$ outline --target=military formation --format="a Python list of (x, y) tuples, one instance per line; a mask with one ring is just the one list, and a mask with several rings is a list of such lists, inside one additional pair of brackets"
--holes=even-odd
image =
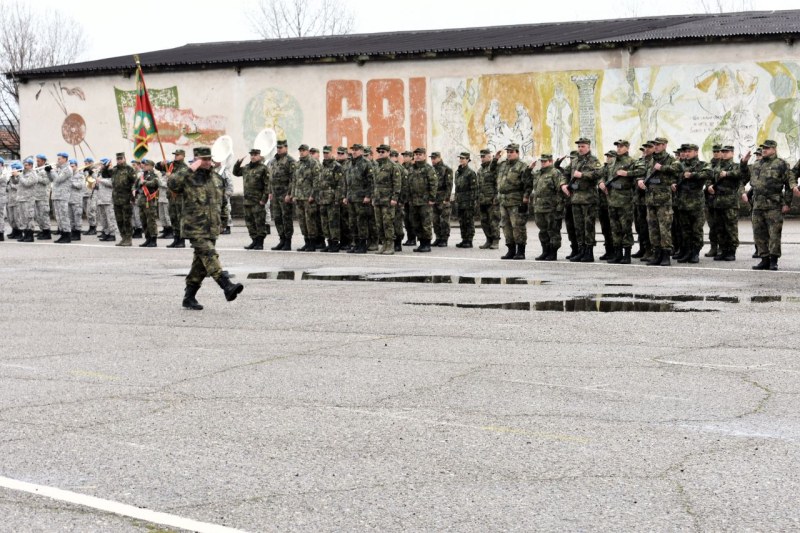
[[(5, 205), (12, 231), (8, 236), (23, 242), (51, 239), (51, 202), (60, 243), (68, 243), (90, 234), (108, 242), (121, 238), (117, 246), (131, 246), (133, 238), (145, 237), (141, 247), (155, 247), (159, 237), (174, 239), (167, 247), (184, 248), (187, 237), (195, 250), (194, 274), (187, 278), (187, 308), (200, 308), (194, 299), (203, 271), (218, 280), (213, 245), (219, 234), (230, 234), (230, 197), (233, 191), (232, 175), (243, 177), (245, 223), (251, 241), (244, 249), (262, 251), (273, 221), (279, 242), (271, 250), (293, 251), (294, 219), (298, 220), (303, 243), (296, 251), (395, 254), (408, 246), (421, 253), (449, 245), (453, 209), (460, 227), (459, 248), (472, 248), (477, 217), (486, 238), (480, 249), (499, 249), (501, 227), (507, 252), (500, 259), (526, 260), (528, 219), (536, 223), (541, 251), (535, 261), (557, 261), (564, 223), (571, 250), (565, 258), (572, 262), (595, 262), (596, 222), (600, 222), (606, 250), (598, 259), (614, 264), (629, 264), (636, 258), (652, 266), (699, 262), (707, 223), (710, 249), (704, 256), (717, 261), (735, 261), (739, 244), (737, 219), (743, 204), (751, 206), (756, 264), (753, 269), (778, 270), (783, 216), (789, 211), (793, 196), (800, 196), (797, 184), (800, 163), (793, 168), (777, 155), (777, 143), (766, 139), (752, 158), (749, 152), (736, 161), (732, 145), (713, 145), (711, 161), (700, 161), (698, 145), (686, 143), (670, 153), (666, 137), (645, 142), (634, 155), (628, 140), (619, 139), (601, 161), (593, 152), (590, 138), (578, 138), (574, 152), (559, 158), (547, 153), (531, 164), (521, 160), (519, 145), (510, 144), (500, 151), (481, 150), (479, 167), (472, 169), (470, 152), (459, 153), (456, 171), (444, 163), (441, 153), (420, 147), (400, 153), (384, 143), (378, 146), (323, 147), (321, 162), (318, 150), (303, 144), (298, 147), (298, 159), (290, 156), (287, 141), (279, 139), (274, 156), (266, 162), (257, 148), (234, 164), (232, 173), (206, 155), (206, 148), (195, 149), (193, 167), (188, 166), (184, 149), (175, 150), (172, 162), (135, 161), (129, 166), (124, 153), (117, 153), (115, 162), (87, 158), (82, 166), (62, 152), (53, 167), (42, 154), (12, 165), (0, 182), (0, 206)], [(214, 217), (204, 211), (202, 224), (196, 220), (199, 210), (187, 211), (187, 193), (193, 191), (217, 205)], [(199, 175), (216, 192), (212, 197), (196, 182)], [(81, 233), (84, 213), (90, 228)], [(640, 249), (634, 254), (634, 229)]]

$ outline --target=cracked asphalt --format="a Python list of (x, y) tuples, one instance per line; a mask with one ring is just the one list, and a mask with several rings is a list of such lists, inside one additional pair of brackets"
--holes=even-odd
[[(217, 243), (223, 265), (246, 289), (232, 304), (209, 279), (198, 294), (203, 312), (182, 311), (183, 278), (191, 261), (191, 250), (118, 248), (89, 237), (74, 245), (0, 243), (0, 299), (5, 317), (0, 364), (0, 476), (59, 488), (246, 531), (318, 531), (743, 530), (782, 531), (800, 529), (800, 366), (796, 335), (800, 306), (800, 221), (786, 221), (780, 272), (752, 272), (751, 244), (742, 244), (735, 264), (704, 260), (696, 267), (655, 267), (498, 260), (503, 251), (455, 249), (457, 227), (448, 247), (429, 254), (368, 255), (245, 251), (246, 233), (240, 223)], [(1, 529), (12, 531), (151, 531), (169, 528), (0, 488)], [(586, 310), (608, 301), (617, 312), (557, 312), (473, 307), (479, 305), (575, 300)], [(435, 276), (439, 283), (336, 281), (336, 276)], [(663, 312), (622, 312), (630, 302), (661, 303)], [(748, 221), (741, 222), (742, 241), (751, 241)], [(529, 284), (509, 283), (509, 277), (536, 281)], [(266, 273), (268, 279), (248, 279), (248, 274)], [(303, 280), (304, 271), (324, 279)]]

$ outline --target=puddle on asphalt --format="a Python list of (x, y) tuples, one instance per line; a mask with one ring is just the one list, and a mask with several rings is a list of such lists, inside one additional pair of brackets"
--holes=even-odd
[(266, 279), (300, 281), (357, 281), (380, 282), (409, 283), (452, 284), (483, 285), (544, 285), (550, 283), (546, 280), (530, 279), (515, 277), (483, 277), (448, 275), (415, 275), (399, 276), (383, 274), (318, 274), (305, 271), (282, 270), (278, 271), (248, 273), (247, 279)]
[(591, 298), (573, 298), (575, 299), (532, 302), (519, 302), (475, 304), (439, 303), (415, 303), (409, 302), (408, 305), (453, 307), (471, 309), (489, 309), (535, 311), (575, 312), (708, 312), (718, 312), (718, 309), (688, 309), (676, 307), (675, 302), (658, 302), (634, 300), (630, 301), (620, 301)]
[(735, 303), (740, 303), (740, 298), (733, 296), (705, 295), (658, 295), (646, 294), (624, 293), (603, 294), (602, 298), (624, 298), (644, 300), (666, 301), (682, 303), (683, 302), (712, 302)]

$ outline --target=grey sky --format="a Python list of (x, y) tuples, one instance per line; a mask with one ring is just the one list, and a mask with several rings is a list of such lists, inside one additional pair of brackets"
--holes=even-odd
[[(82, 23), (88, 34), (89, 48), (79, 60), (97, 59), (175, 47), (192, 42), (203, 42), (257, 39), (247, 21), (248, 12), (252, 12), (253, 0), (229, 0), (222, 2), (215, 0), (138, 0), (124, 3), (112, 2), (99, 3), (95, 0), (72, 0), (67, 3), (60, 0), (36, 0), (36, 6), (55, 8), (69, 14)], [(558, 0), (556, 9), (542, 7), (546, 3), (517, 0), (504, 0), (496, 5), (482, 0), (462, 0), (457, 4), (424, 0), (406, 0), (397, 3), (397, 9), (387, 9), (385, 5), (369, 0), (343, 0), (356, 11), (356, 33), (363, 33), (562, 21), (579, 19), (585, 20), (703, 12), (701, 0), (672, 0), (668, 2), (645, 2), (634, 0), (601, 1), (579, 0)], [(755, 10), (792, 9), (798, 7), (796, 0), (743, 0)], [(143, 12), (148, 23), (140, 23)], [(726, 3), (742, 4), (734, 0)]]

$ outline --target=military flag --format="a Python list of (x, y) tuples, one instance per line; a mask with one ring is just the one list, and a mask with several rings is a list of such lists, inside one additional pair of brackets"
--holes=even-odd
[(146, 87), (141, 67), (137, 62), (136, 79), (136, 91), (135, 110), (133, 122), (134, 142), (134, 149), (133, 154), (135, 159), (142, 159), (148, 152), (148, 144), (152, 137), (158, 135), (157, 128), (152, 107)]

